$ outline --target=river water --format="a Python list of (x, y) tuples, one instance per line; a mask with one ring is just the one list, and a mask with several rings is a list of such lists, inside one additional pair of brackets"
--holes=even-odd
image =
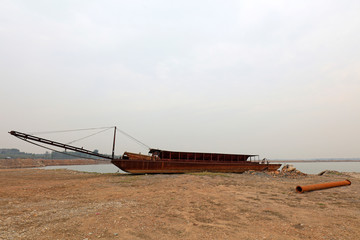
[(41, 169), (66, 169), (78, 171), (87, 172), (106, 173), (117, 173), (117, 172), (121, 173), (125, 173), (125, 172), (119, 169), (119, 168), (112, 164), (98, 164), (94, 165), (73, 165), (53, 166), (49, 166), (39, 168)]
[[(307, 163), (303, 162), (296, 162), (292, 163), (290, 162), (287, 164), (290, 164), (300, 171), (309, 174), (317, 174), (325, 170), (333, 170), (341, 172), (360, 172), (360, 162), (311, 162)], [(125, 173), (112, 164), (99, 164), (97, 165), (77, 165), (55, 166), (49, 166), (41, 168), (43, 169), (66, 169), (86, 172), (107, 173), (114, 173), (118, 172), (121, 173)]]
[(360, 162), (308, 162), (310, 163), (302, 162), (295, 162), (293, 163), (289, 162), (288, 164), (292, 165), (298, 170), (305, 173), (310, 174), (317, 174), (325, 170), (333, 170), (341, 172), (360, 172)]

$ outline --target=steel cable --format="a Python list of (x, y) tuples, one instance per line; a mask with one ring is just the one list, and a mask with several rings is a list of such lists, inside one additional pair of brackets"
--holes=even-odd
[(67, 143), (67, 144), (71, 144), (79, 141), (93, 136), (101, 133), (113, 128), (114, 127), (110, 127), (108, 128), (100, 131), (87, 136), (77, 139)]
[(148, 145), (133, 137), (127, 133), (117, 128), (116, 130), (118, 131), (129, 138), (138, 143), (138, 144), (143, 146), (150, 150), (151, 149)]
[(113, 126), (111, 127), (106, 127), (92, 128), (78, 129), (66, 130), (52, 131), (48, 131), (34, 132), (28, 133), (31, 135), (47, 134), (56, 133), (62, 133), (69, 132), (84, 131), (91, 130), (106, 129), (113, 128)]

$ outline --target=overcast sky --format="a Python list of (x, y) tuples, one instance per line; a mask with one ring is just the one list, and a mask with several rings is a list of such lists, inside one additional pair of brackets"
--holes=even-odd
[[(0, 148), (16, 148), (29, 152), (45, 152), (45, 150), (21, 141), (7, 134), (11, 130), (29, 132), (111, 126), (115, 125), (152, 147), (170, 150), (260, 154), (263, 158), (285, 158), (360, 157), (360, 1), (193, 1), (140, 0), (122, 1), (36, 1), (0, 0), (0, 99), (1, 105)], [(107, 137), (95, 138), (88, 148), (111, 152), (111, 134)], [(124, 140), (117, 144), (118, 155), (127, 149)]]

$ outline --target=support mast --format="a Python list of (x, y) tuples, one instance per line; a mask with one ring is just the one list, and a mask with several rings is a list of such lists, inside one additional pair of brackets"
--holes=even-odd
[(114, 136), (113, 143), (112, 156), (112, 160), (114, 160), (115, 146), (116, 135), (116, 131), (117, 129), (115, 125), (114, 130)]

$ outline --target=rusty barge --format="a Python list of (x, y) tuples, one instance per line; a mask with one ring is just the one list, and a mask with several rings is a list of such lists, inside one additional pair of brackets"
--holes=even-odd
[(259, 155), (236, 154), (212, 153), (186, 152), (170, 151), (150, 148), (148, 155), (125, 152), (121, 157), (115, 157), (114, 152), (115, 148), (116, 128), (115, 126), (112, 155), (107, 155), (66, 144), (54, 141), (24, 133), (15, 131), (9, 131), (10, 134), (20, 139), (36, 145), (44, 147), (38, 143), (40, 143), (90, 155), (105, 159), (110, 159), (112, 164), (113, 164), (123, 171), (136, 174), (175, 173), (204, 172), (202, 171), (213, 172), (223, 172), (240, 173), (251, 170), (256, 171), (276, 171), (282, 164), (271, 164), (268, 162), (262, 161), (256, 161), (255, 158)]
[(249, 170), (260, 171), (274, 171), (280, 168), (281, 164), (271, 164), (267, 162), (262, 163), (259, 161), (250, 161), (247, 159), (258, 156), (256, 155), (234, 154), (212, 153), (186, 152), (178, 152), (155, 149), (150, 149), (149, 154), (151, 155), (134, 154), (134, 153), (125, 152), (121, 159), (113, 159), (112, 163), (124, 171), (132, 173), (176, 173), (199, 172), (207, 171), (210, 172), (224, 172), (241, 173)]

